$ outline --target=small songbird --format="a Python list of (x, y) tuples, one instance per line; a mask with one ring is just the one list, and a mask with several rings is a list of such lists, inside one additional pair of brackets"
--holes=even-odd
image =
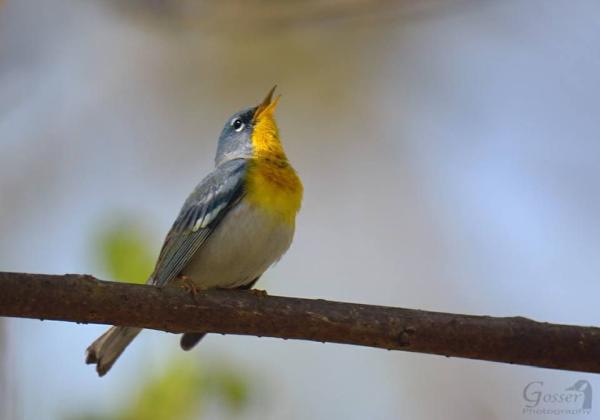
[[(250, 289), (263, 273), (287, 251), (292, 241), (295, 229), (295, 219), (301, 205), (303, 190), (302, 183), (285, 154), (274, 117), (274, 112), (280, 97), (273, 98), (274, 86), (260, 105), (243, 110), (233, 115), (227, 122), (219, 138), (214, 170), (200, 182), (187, 199), (166, 237), (153, 272), (146, 283), (157, 286), (181, 286), (193, 291), (217, 288)], [(90, 345), (86, 352), (86, 364), (96, 364), (98, 375), (103, 376), (142, 329), (134, 327), (113, 326)], [(189, 350), (200, 341), (205, 333), (191, 332), (182, 335), (181, 348)]]

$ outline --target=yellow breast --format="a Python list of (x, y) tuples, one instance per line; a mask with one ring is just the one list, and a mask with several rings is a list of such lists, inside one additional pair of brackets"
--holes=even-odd
[(303, 194), (303, 186), (298, 176), (288, 160), (281, 144), (277, 127), (272, 112), (266, 111), (261, 114), (255, 123), (252, 135), (253, 157), (250, 161), (245, 181), (246, 193), (246, 199), (251, 203), (280, 218), (285, 222), (293, 226), (295, 222), (295, 217), (300, 208)]
[(246, 198), (253, 204), (260, 207), (276, 216), (281, 218), (290, 225), (294, 225), (295, 221), (295, 217), (300, 208), (303, 192), (303, 188), (300, 180), (293, 168), (288, 163), (285, 167), (279, 163), (259, 159), (251, 161), (248, 170), (246, 177)]

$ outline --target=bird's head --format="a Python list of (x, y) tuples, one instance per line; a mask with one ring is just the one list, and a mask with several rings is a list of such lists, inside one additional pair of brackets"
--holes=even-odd
[(233, 115), (226, 123), (220, 135), (215, 161), (217, 165), (228, 160), (242, 158), (247, 159), (262, 156), (285, 159), (285, 155), (279, 139), (279, 135), (274, 116), (274, 112), (280, 97), (272, 98), (276, 87), (275, 85), (259, 105), (242, 110)]

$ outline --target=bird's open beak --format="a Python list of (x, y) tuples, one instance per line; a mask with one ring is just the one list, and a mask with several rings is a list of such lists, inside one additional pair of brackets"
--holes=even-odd
[(260, 105), (256, 109), (253, 116), (253, 122), (257, 121), (261, 115), (266, 114), (272, 114), (274, 111), (281, 96), (279, 94), (273, 101), (273, 95), (275, 90), (277, 86), (275, 85), (268, 93)]

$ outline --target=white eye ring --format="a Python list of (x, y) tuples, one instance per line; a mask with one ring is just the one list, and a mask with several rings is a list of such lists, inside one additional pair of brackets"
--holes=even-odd
[(231, 122), (231, 125), (237, 133), (243, 130), (245, 126), (245, 125), (238, 117)]

